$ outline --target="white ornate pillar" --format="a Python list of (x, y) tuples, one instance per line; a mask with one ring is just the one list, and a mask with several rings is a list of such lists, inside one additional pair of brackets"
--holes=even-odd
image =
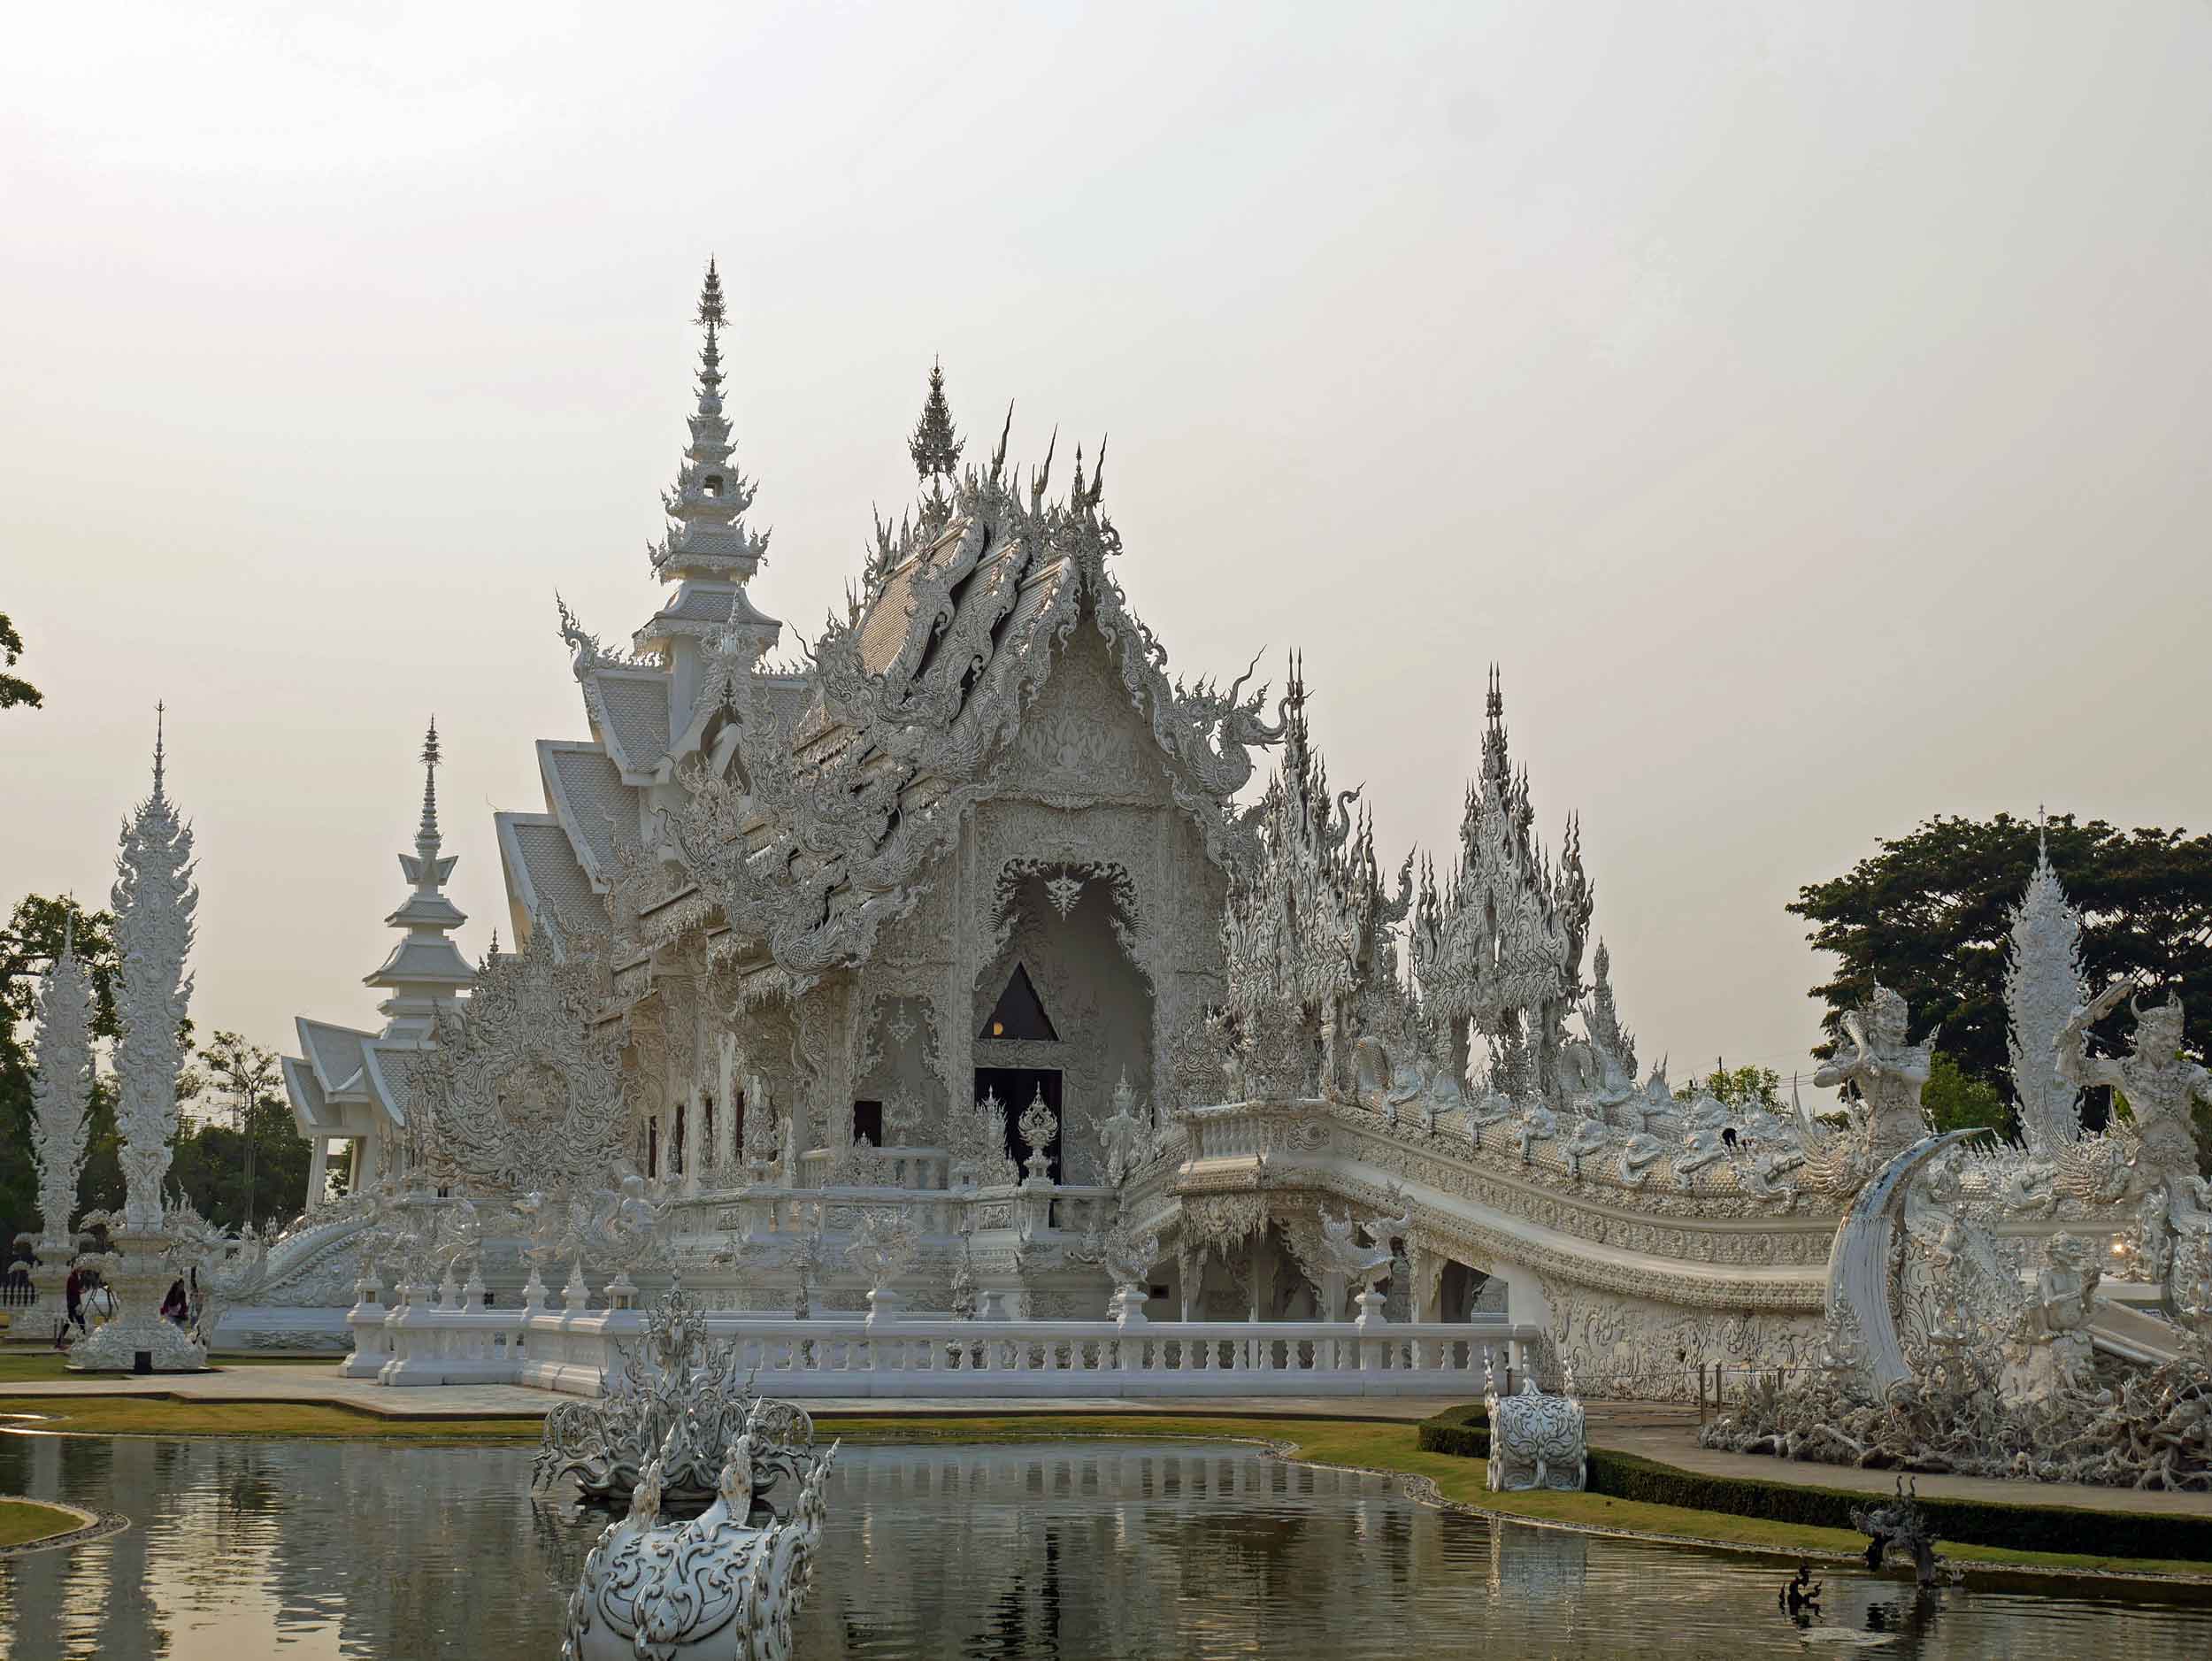
[(738, 1098), (741, 1088), (738, 1073), (735, 1035), (725, 1033), (719, 1038), (717, 1057), (713, 1162), (718, 1184), (728, 1185), (733, 1179), (737, 1151)]
[(311, 1160), (303, 1209), (311, 1213), (319, 1209), (323, 1203), (327, 1183), (328, 1139), (319, 1134), (311, 1139)]
[(1417, 1323), (1436, 1322), (1443, 1319), (1440, 1308), (1440, 1291), (1444, 1257), (1434, 1249), (1408, 1238), (1406, 1247), (1411, 1285), (1410, 1319)]
[(694, 1080), (685, 1086), (685, 1103), (682, 1157), (682, 1187), (685, 1193), (696, 1193), (700, 1186), (700, 1168), (703, 1135), (703, 1092)]

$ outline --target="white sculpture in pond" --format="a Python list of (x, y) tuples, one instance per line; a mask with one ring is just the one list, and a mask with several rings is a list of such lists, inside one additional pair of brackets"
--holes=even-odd
[(826, 1509), (821, 1489), (837, 1450), (835, 1444), (803, 1475), (790, 1517), (780, 1519), (761, 1503), (755, 1487), (755, 1453), (750, 1420), (729, 1447), (713, 1503), (693, 1521), (668, 1522), (662, 1516), (662, 1464), (658, 1457), (648, 1462), (632, 1494), (629, 1513), (609, 1526), (590, 1552), (569, 1603), (562, 1656), (569, 1661), (783, 1661), (792, 1654), (791, 1619), (809, 1588)]
[(1587, 1455), (1584, 1409), (1573, 1395), (1571, 1373), (1566, 1395), (1550, 1396), (1540, 1392), (1532, 1378), (1525, 1380), (1520, 1394), (1500, 1397), (1494, 1379), (1486, 1366), (1486, 1403), (1490, 1423), (1490, 1450), (1486, 1485), (1491, 1491), (1547, 1489), (1580, 1491), (1586, 1487)]

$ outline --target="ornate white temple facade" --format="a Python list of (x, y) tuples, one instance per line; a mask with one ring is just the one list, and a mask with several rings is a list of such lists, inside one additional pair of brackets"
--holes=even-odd
[[(471, 973), (455, 952), (432, 801), (412, 858), (381, 1034), (306, 1023), (287, 1077), (303, 1134), (355, 1142), (353, 1195), (271, 1258), (264, 1300), (274, 1308), (353, 1276), (355, 1369), (399, 1383), (503, 1376), (589, 1389), (634, 1292), (670, 1274), (733, 1323), (780, 1395), (942, 1388), (953, 1356), (996, 1367), (955, 1323), (1001, 1317), (1038, 1335), (1014, 1371), (1096, 1395), (1102, 1366), (1148, 1390), (1284, 1388), (1479, 1389), (1486, 1354), (1575, 1373), (1586, 1395), (1686, 1395), (1700, 1367), (1842, 1367), (1875, 1223), (1930, 1141), (1918, 1093), (1929, 1064), (1900, 1000), (1879, 993), (1828, 1075), (1847, 1099), (1827, 1117), (1678, 1098), (1639, 1065), (1611, 986), (1577, 821), (1548, 849), (1491, 675), (1478, 731), (1438, 765), (1475, 766), (1456, 850), (1386, 873), (1356, 792), (1333, 792), (1310, 740), (1301, 668), (1272, 703), (1263, 685), (1179, 681), (1120, 587), (1100, 458), (1051, 497), (1052, 465), (963, 465), (937, 378), (910, 448), (925, 489), (897, 530), (882, 526), (848, 610), (809, 649), (787, 646), (750, 591), (765, 548), (723, 408), (722, 293), (709, 272), (695, 411), (651, 568), (664, 597), (619, 653), (561, 608), (583, 734), (538, 742), (543, 807), (495, 817), (516, 950)], [(2062, 1233), (2110, 1238), (2171, 1193), (2170, 1235), (2199, 1240), (2175, 1147), (2155, 1149), (2175, 1182), (2068, 1176), (2141, 1153), (2076, 1140), (2064, 989), (2038, 969), (2019, 997), (2033, 1100), (2030, 1148), (1932, 1165), (1986, 1211), (2024, 1183), (2003, 1225), (2022, 1299)], [(2181, 1243), (2086, 1321), (2108, 1348), (2156, 1357), (2188, 1341), (2169, 1306)]]

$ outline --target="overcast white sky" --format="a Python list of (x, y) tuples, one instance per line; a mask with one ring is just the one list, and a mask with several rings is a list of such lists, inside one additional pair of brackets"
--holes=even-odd
[(556, 586), (601, 633), (625, 636), (655, 605), (643, 557), (683, 435), (698, 268), (718, 253), (733, 297), (732, 411), (775, 544), (755, 596), (810, 636), (858, 564), (871, 507), (911, 497), (903, 441), (935, 353), (975, 455), (1013, 397), (1017, 458), (1112, 434), (1108, 503), (1126, 538), (1121, 580), (1187, 674), (1302, 647), (1333, 777), (1366, 784), (1385, 852), (1450, 844), (1494, 659), (1548, 837), (1578, 808), (1621, 999), (1650, 1059), (1795, 1062), (1816, 1036), (1817, 961), (1784, 903), (1931, 812), (2055, 810), (2202, 829), (2212, 804), (2206, 434), (2212, 427), (2212, 15), (2201, 3), (1525, 4), (895, 7), (401, 5), (119, 5), (19, 11), (0, 84), (0, 588), (48, 707), (0, 715), (0, 893), (106, 892), (119, 818), (144, 787), (155, 699), (169, 700), (173, 788), (197, 824), (202, 891), (195, 1019), (286, 1047), (296, 1011), (366, 1025), (420, 784), (413, 756), (433, 710), (447, 742), (442, 790), (471, 955), (505, 921), (489, 811), (540, 804), (530, 740), (584, 733), (552, 615)]

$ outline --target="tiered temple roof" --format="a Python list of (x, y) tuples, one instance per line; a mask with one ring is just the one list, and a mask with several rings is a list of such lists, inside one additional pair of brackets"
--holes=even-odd
[(443, 891), (458, 857), (442, 854), (434, 775), (442, 756), (434, 719), (420, 752), (426, 773), (422, 808), (413, 852), (397, 857), (411, 891), (384, 921), (406, 934), (364, 983), (389, 992), (379, 1007), (388, 1023), (375, 1032), (300, 1018), (295, 1022), (302, 1054), (282, 1058), (280, 1068), (298, 1128), (318, 1142), (342, 1136), (369, 1146), (368, 1170), (356, 1173), (364, 1181), (373, 1175), (383, 1150), (407, 1124), (411, 1078), (434, 1044), (437, 1013), (473, 984), (477, 975), (449, 936), (467, 919)]

